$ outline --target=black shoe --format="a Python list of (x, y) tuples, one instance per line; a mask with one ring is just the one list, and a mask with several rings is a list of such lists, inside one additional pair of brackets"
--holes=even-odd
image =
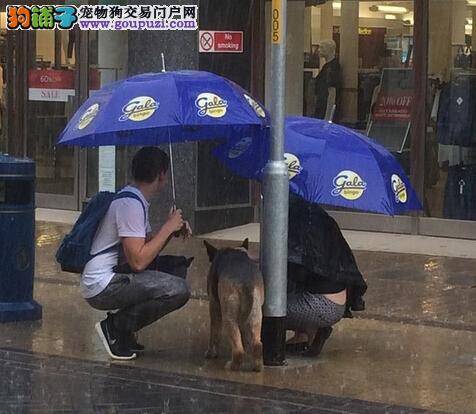
[(321, 352), (325, 343), (331, 334), (333, 329), (330, 327), (324, 327), (318, 329), (315, 337), (313, 342), (307, 350), (302, 354), (306, 356), (313, 357), (318, 356)]
[(124, 339), (125, 346), (133, 352), (143, 352), (146, 348), (141, 344), (137, 342), (137, 334), (133, 333), (131, 335)]
[(126, 347), (124, 340), (120, 338), (114, 331), (112, 324), (112, 316), (108, 314), (107, 318), (100, 322), (96, 323), (95, 327), (98, 334), (101, 339), (106, 350), (111, 357), (111, 358), (119, 360), (130, 360), (136, 358), (136, 354)]
[(350, 304), (350, 307), (352, 311), (364, 311), (365, 309), (365, 301), (361, 298), (363, 297), (357, 297), (359, 298), (355, 298)]

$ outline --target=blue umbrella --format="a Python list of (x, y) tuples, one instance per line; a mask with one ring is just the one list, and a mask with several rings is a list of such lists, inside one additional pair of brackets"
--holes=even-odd
[[(285, 124), (285, 157), (288, 165), (291, 191), (310, 202), (391, 215), (399, 214), (409, 210), (421, 210), (421, 204), (406, 175), (398, 162), (386, 149), (364, 136), (350, 129), (318, 119), (302, 117), (287, 117)], [(264, 152), (258, 163), (252, 144), (247, 147), (238, 140), (228, 142), (215, 149), (215, 155), (235, 173), (260, 180), (269, 150), (269, 145), (261, 144)]]
[(209, 72), (197, 71), (173, 71), (169, 72), (142, 74), (109, 84), (93, 94), (83, 104), (69, 122), (59, 137), (58, 144), (92, 147), (106, 145), (156, 145), (172, 142), (179, 142), (210, 139), (255, 138), (262, 135), (263, 129), (269, 125), (269, 117), (263, 107), (244, 90), (232, 81)]
[(262, 154), (260, 147), (263, 135), (269, 125), (269, 116), (264, 108), (247, 92), (232, 81), (212, 73), (201, 71), (175, 71), (165, 72), (165, 66), (163, 72), (142, 74), (109, 84), (91, 95), (74, 115), (60, 135), (58, 144), (91, 147), (110, 145), (150, 145), (169, 144), (171, 165), (173, 199), (175, 203), (175, 189), (172, 147), (172, 142), (181, 142), (214, 139), (232, 140), (241, 139), (249, 140), (255, 148), (254, 154)]

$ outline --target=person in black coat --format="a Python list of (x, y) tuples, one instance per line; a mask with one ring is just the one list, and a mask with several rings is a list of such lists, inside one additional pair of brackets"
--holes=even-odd
[(332, 326), (344, 317), (352, 317), (351, 310), (356, 311), (364, 310), (365, 304), (362, 298), (366, 291), (367, 286), (358, 268), (353, 254), (334, 219), (328, 215), (326, 211), (317, 204), (310, 203), (291, 193), (289, 203), (288, 252), (288, 286), (287, 329), (295, 331), (295, 336), (287, 344), (287, 351), (292, 352), (303, 351), (310, 356), (318, 356), (332, 331)]

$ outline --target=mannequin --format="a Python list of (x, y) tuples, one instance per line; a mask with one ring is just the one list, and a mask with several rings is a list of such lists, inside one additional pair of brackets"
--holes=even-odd
[(336, 43), (332, 40), (325, 40), (320, 43), (319, 48), (320, 55), (326, 60), (326, 62), (315, 79), (316, 108), (315, 115), (316, 118), (324, 119), (332, 122), (336, 117), (334, 113), (338, 111), (339, 107), (339, 99), (341, 84), (341, 69), (336, 56)]

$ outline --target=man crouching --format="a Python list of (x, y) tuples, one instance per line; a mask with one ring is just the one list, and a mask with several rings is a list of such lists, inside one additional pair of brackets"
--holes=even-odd
[[(148, 216), (150, 201), (167, 183), (167, 173), (169, 166), (169, 156), (157, 147), (144, 147), (136, 153), (132, 162), (133, 183), (120, 191), (133, 193), (134, 197), (117, 198), (111, 204), (97, 231), (92, 245), (91, 254), (95, 256), (87, 263), (81, 278), (82, 294), (91, 306), (100, 310), (119, 310), (114, 313), (108, 313), (106, 318), (96, 324), (96, 329), (107, 351), (112, 358), (124, 360), (132, 359), (145, 348), (137, 342), (136, 332), (167, 314), (182, 307), (188, 301), (190, 294), (186, 281), (182, 278), (155, 270), (147, 270), (148, 266), (153, 262), (175, 232), (184, 229), (187, 236), (191, 235), (190, 226), (183, 220), (181, 210), (171, 210), (168, 219), (156, 234), (152, 235)], [(132, 273), (122, 273), (117, 267), (125, 257)]]

